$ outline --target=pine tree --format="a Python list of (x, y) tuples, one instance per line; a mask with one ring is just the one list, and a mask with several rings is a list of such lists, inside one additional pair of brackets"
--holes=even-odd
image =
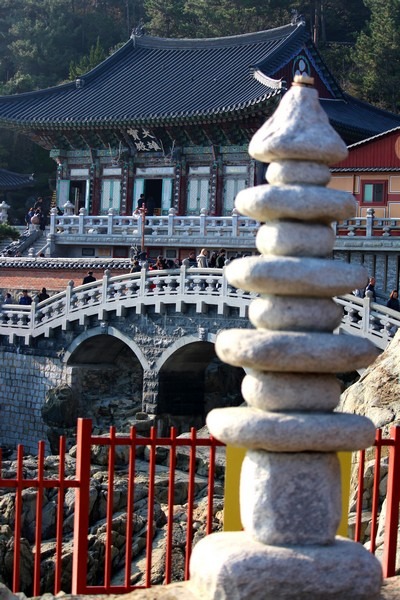
[(350, 76), (356, 95), (376, 105), (396, 112), (400, 110), (400, 71), (398, 67), (400, 59), (400, 0), (364, 0), (366, 6), (371, 10), (371, 16), (368, 26), (358, 37), (352, 58), (354, 62), (355, 67)]

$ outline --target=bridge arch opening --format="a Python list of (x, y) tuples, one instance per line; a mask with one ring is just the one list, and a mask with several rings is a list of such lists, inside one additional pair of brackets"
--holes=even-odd
[(189, 431), (192, 426), (198, 429), (204, 426), (206, 416), (211, 409), (227, 406), (237, 406), (243, 403), (243, 398), (241, 392), (241, 382), (245, 374), (243, 369), (234, 367), (221, 362), (216, 355), (213, 343), (206, 341), (193, 341), (177, 349), (162, 365), (159, 372), (159, 388), (157, 410), (158, 427), (162, 434), (166, 434), (171, 426), (177, 427), (179, 433)]
[(96, 334), (88, 336), (72, 349), (67, 361), (67, 365), (71, 370), (71, 386), (78, 399), (80, 417), (92, 418), (94, 426), (101, 430), (106, 430), (111, 425), (115, 425), (118, 430), (123, 430), (130, 424), (129, 419), (142, 409), (143, 368), (139, 359), (123, 339), (105, 334)]

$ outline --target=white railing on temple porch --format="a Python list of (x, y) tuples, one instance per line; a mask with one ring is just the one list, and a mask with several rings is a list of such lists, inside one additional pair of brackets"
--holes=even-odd
[(115, 210), (111, 208), (106, 215), (93, 216), (88, 214), (85, 208), (80, 209), (78, 216), (73, 214), (73, 205), (66, 205), (64, 215), (57, 214), (57, 209), (52, 209), (50, 215), (50, 227), (49, 234), (57, 236), (67, 235), (86, 236), (100, 235), (107, 236), (127, 236), (140, 239), (144, 236), (149, 237), (180, 238), (202, 238), (211, 237), (215, 238), (244, 239), (253, 240), (259, 227), (259, 223), (252, 219), (240, 215), (234, 210), (231, 216), (209, 216), (204, 209), (199, 216), (178, 216), (175, 209), (170, 209), (168, 215), (158, 216), (144, 216), (140, 215), (124, 216), (115, 214)]
[[(261, 223), (247, 217), (239, 215), (234, 208), (230, 216), (210, 216), (204, 208), (199, 215), (177, 215), (176, 210), (171, 208), (168, 215), (158, 216), (149, 216), (135, 215), (129, 216), (117, 215), (114, 209), (110, 208), (106, 215), (87, 215), (86, 208), (81, 208), (78, 215), (74, 215), (74, 206), (68, 203), (64, 208), (64, 215), (59, 215), (56, 208), (51, 210), (49, 233), (55, 236), (62, 236), (66, 234), (78, 236), (127, 236), (140, 239), (144, 236), (150, 243), (151, 238), (178, 239), (182, 241), (191, 239), (212, 238), (214, 243), (218, 238), (232, 241), (231, 248), (238, 240), (251, 242), (254, 238)], [(374, 209), (368, 209), (365, 217), (355, 217), (333, 225), (337, 238), (371, 238), (375, 237), (388, 238), (400, 237), (400, 218), (376, 218)]]

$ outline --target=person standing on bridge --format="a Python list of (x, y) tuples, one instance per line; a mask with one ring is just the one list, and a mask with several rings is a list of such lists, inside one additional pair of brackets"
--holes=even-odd
[(93, 275), (93, 272), (91, 271), (89, 271), (87, 275), (83, 278), (82, 285), (96, 281), (96, 279)]
[(208, 258), (207, 260), (208, 255), (208, 251), (204, 248), (203, 248), (197, 257), (197, 267), (200, 268), (207, 268), (208, 266)]
[(49, 298), (50, 297), (45, 287), (43, 287), (38, 297), (39, 302), (41, 302)]
[(400, 304), (398, 296), (398, 289), (397, 291), (396, 289), (391, 291), (389, 298), (386, 304), (387, 307), (391, 309), (396, 311), (400, 311)]
[(367, 285), (365, 289), (365, 297), (369, 291), (368, 297), (372, 297), (373, 301), (376, 302), (377, 300), (375, 287), (376, 281), (374, 277), (370, 277), (369, 279), (369, 283)]
[(32, 303), (32, 297), (28, 295), (28, 291), (25, 289), (26, 290), (22, 290), (22, 295), (19, 300), (19, 305), (31, 305)]
[(225, 264), (226, 258), (226, 254), (225, 249), (221, 249), (218, 254), (218, 255), (216, 259), (216, 267), (219, 268), (223, 268)]

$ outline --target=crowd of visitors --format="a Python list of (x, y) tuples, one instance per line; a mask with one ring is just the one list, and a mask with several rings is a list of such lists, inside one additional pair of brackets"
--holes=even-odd
[(130, 272), (137, 272), (144, 268), (151, 270), (158, 270), (175, 269), (184, 266), (187, 268), (195, 267), (202, 268), (217, 268), (221, 269), (234, 259), (242, 257), (242, 253), (237, 253), (229, 258), (228, 257), (225, 249), (209, 252), (206, 248), (201, 249), (197, 256), (194, 250), (189, 251), (188, 256), (179, 261), (178, 257), (174, 259), (166, 258), (160, 255), (154, 259), (148, 258), (145, 252), (139, 252), (136, 248), (132, 248), (131, 257), (131, 267)]

